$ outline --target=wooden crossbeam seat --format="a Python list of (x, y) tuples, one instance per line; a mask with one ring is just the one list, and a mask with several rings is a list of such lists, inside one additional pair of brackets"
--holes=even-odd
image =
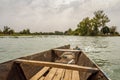
[(98, 70), (99, 69), (90, 67), (82, 66), (67, 64), (58, 63), (50, 62), (39, 61), (29, 60), (18, 59), (14, 61), (16, 62), (14, 63), (21, 64), (26, 64), (40, 66), (44, 66), (43, 69), (42, 69), (33, 76), (30, 80), (80, 80), (79, 71), (94, 73), (98, 71)]
[(68, 49), (53, 49), (54, 51), (58, 51), (69, 52), (80, 52), (82, 50), (78, 50)]

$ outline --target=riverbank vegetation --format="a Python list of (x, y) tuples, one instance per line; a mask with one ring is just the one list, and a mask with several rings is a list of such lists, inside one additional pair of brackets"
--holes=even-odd
[(78, 24), (76, 29), (75, 30), (69, 29), (65, 32), (67, 32), (67, 34), (74, 35), (89, 36), (112, 36), (119, 35), (119, 33), (117, 31), (117, 27), (115, 26), (108, 27), (107, 24), (109, 21), (110, 23), (110, 20), (106, 14), (101, 10), (94, 12), (94, 16), (92, 18), (88, 17), (85, 18)]
[(117, 27), (115, 26), (109, 26), (106, 24), (110, 22), (110, 20), (106, 14), (103, 12), (105, 11), (99, 10), (95, 12), (94, 11), (94, 16), (92, 18), (88, 17), (84, 18), (83, 20), (79, 22), (76, 29), (74, 30), (71, 29), (71, 28), (67, 30), (64, 32), (59, 31), (49, 32), (33, 32), (33, 33), (29, 30), (31, 29), (23, 29), (22, 31), (18, 32), (17, 32), (13, 29), (9, 28), (11, 27), (6, 26), (5, 25), (2, 31), (0, 28), (0, 35), (3, 36), (10, 35), (14, 36), (18, 36), (25, 35), (23, 36), (30, 35), (73, 35), (88, 36), (118, 36), (119, 34), (117, 31)]
[(11, 27), (5, 26), (4, 26), (3, 30), (0, 30), (0, 36), (23, 36), (36, 35), (64, 35), (64, 32), (57, 31), (51, 32), (33, 32), (33, 33), (29, 30), (31, 29), (23, 29), (22, 31), (18, 32), (17, 32), (13, 29), (9, 28)]

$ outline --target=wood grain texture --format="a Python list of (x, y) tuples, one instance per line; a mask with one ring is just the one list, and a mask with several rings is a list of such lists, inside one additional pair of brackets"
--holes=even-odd
[(91, 72), (93, 73), (99, 70), (96, 68), (88, 67), (75, 65), (65, 64), (60, 63), (48, 62), (40, 61), (28, 60), (18, 59), (14, 61), (17, 63), (30, 64), (31, 65), (42, 66), (53, 67), (66, 69), (77, 70), (79, 70), (83, 72)]
[(73, 71), (72, 74), (72, 80), (80, 80), (79, 71)]
[(52, 50), (59, 51), (70, 52), (80, 52), (82, 50), (78, 50), (68, 49), (54, 49)]
[(72, 80), (72, 70), (68, 70), (66, 69), (65, 73), (64, 80)]
[(44, 73), (48, 71), (50, 67), (44, 67), (44, 68), (34, 75), (30, 80), (35, 80), (39, 79), (43, 74), (44, 76)]
[(62, 77), (62, 75), (64, 71), (64, 69), (58, 69), (55, 75), (53, 80), (60, 80)]
[(52, 68), (45, 78), (44, 80), (52, 80), (54, 77), (57, 70), (57, 68)]

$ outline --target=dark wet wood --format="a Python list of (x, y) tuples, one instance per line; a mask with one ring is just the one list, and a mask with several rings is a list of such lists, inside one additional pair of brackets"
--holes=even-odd
[[(10, 72), (7, 78), (7, 80), (27, 80), (23, 70), (22, 69), (19, 63), (14, 63), (11, 70), (12, 70), (11, 73)], [(10, 77), (13, 76), (15, 77)]]

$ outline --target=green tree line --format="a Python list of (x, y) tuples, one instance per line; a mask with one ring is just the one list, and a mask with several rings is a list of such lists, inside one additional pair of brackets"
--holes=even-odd
[(0, 30), (0, 34), (8, 35), (19, 34), (31, 34), (30, 30), (28, 29), (23, 29), (23, 30), (19, 32), (15, 32), (15, 30), (10, 28), (11, 27), (5, 26), (4, 26), (3, 30)]
[(119, 35), (119, 32), (118, 34), (116, 26), (107, 27), (109, 26), (105, 25), (109, 22), (110, 22), (110, 20), (107, 15), (102, 11), (104, 10), (99, 10), (95, 12), (94, 13), (94, 17), (91, 18), (87, 17), (85, 18), (78, 24), (76, 29), (75, 30), (69, 29), (66, 31), (66, 34), (71, 35), (77, 35), (86, 36), (90, 36), (105, 35)]
[(88, 17), (84, 18), (83, 20), (79, 22), (76, 29), (74, 30), (73, 30), (70, 28), (64, 32), (59, 31), (49, 32), (36, 32), (32, 33), (31, 34), (30, 29), (23, 29), (22, 31), (18, 32), (17, 32), (13, 29), (9, 28), (11, 27), (5, 26), (4, 26), (3, 30), (0, 30), (0, 34), (11, 35), (16, 34), (20, 35), (18, 34), (23, 35), (74, 35), (89, 36), (96, 36), (100, 35), (100, 36), (104, 35), (102, 36), (107, 35), (119, 35), (119, 33), (117, 31), (117, 27), (115, 26), (108, 27), (107, 24), (108, 22), (109, 24), (110, 20), (106, 14), (105, 14), (103, 10), (99, 10), (94, 12), (94, 16), (92, 18)]
[(4, 27), (2, 31), (0, 28), (0, 34), (3, 35), (64, 35), (64, 32), (59, 31), (49, 32), (33, 32), (33, 33), (29, 30), (31, 29), (23, 29), (22, 31), (18, 32), (17, 32), (13, 29), (9, 28), (11, 27), (5, 26)]

